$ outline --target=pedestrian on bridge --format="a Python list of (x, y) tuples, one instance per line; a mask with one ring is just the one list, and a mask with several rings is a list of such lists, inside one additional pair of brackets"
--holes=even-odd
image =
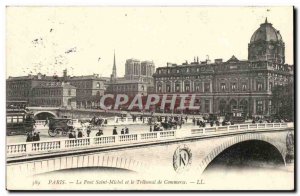
[(129, 134), (129, 130), (126, 126), (125, 129), (125, 134)]
[(70, 138), (75, 138), (75, 136), (72, 130), (69, 134), (69, 138), (72, 139)]
[(40, 141), (40, 139), (39, 132), (34, 132), (34, 134), (32, 138), (32, 141)]
[(92, 127), (88, 126), (87, 129), (86, 133), (87, 131), (87, 137), (89, 137), (91, 132), (91, 128)]
[(113, 135), (118, 135), (117, 131), (117, 127), (115, 126), (113, 130)]
[(182, 126), (183, 120), (182, 122), (180, 119), (179, 123), (179, 127), (181, 130)]
[(31, 132), (28, 132), (27, 135), (26, 142), (32, 142), (33, 141), (33, 137)]
[(81, 130), (78, 130), (78, 138), (82, 138), (83, 136), (83, 134)]
[(49, 120), (47, 116), (44, 126), (44, 127), (49, 124)]
[(96, 136), (102, 136), (103, 134), (103, 130), (101, 129), (100, 128), (96, 134)]

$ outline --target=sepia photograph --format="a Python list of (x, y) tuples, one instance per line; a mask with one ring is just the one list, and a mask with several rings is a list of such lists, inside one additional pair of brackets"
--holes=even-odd
[(5, 7), (6, 121), (5, 139), (6, 189), (10, 191), (63, 191), (234, 191), (295, 191), (295, 144), (294, 132), (295, 110), (294, 25), (294, 6), (153, 6), (12, 6)]

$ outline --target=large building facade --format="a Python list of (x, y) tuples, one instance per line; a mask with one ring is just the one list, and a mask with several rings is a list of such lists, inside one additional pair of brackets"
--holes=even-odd
[[(6, 81), (6, 92), (8, 101), (27, 101), (29, 106), (39, 106), (66, 107), (81, 107), (85, 108), (90, 107), (92, 103), (91, 103), (90, 99), (94, 97), (99, 97), (103, 95), (106, 89), (105, 86), (105, 82), (106, 80), (100, 77), (96, 74), (83, 76), (74, 76), (72, 77), (67, 74), (67, 70), (64, 70), (63, 77), (53, 76), (47, 76), (40, 73), (36, 75), (32, 75), (17, 77), (9, 77)], [(71, 95), (65, 93), (70, 91), (68, 90), (71, 89)], [(68, 99), (72, 97), (72, 101)]]
[(41, 83), (37, 86), (32, 89), (31, 93), (30, 104), (31, 106), (54, 107), (65, 107), (76, 108), (76, 87), (73, 86), (68, 83), (62, 82), (56, 82), (52, 81), (52, 82)]
[(239, 60), (234, 56), (224, 63), (222, 59), (216, 59), (214, 63), (194, 61), (190, 64), (186, 63), (179, 65), (174, 64), (170, 66), (157, 68), (156, 72), (153, 76), (155, 85), (155, 92), (159, 94), (178, 94), (183, 93), (196, 94), (196, 103), (200, 106), (199, 113), (214, 113), (223, 115), (236, 109), (242, 110), (247, 116), (264, 115), (268, 115), (272, 114), (272, 101), (271, 103), (272, 88), (277, 85), (284, 85), (293, 82), (293, 66), (285, 64), (285, 55), (284, 57), (285, 46), (282, 38), (279, 32), (266, 20), (254, 33), (251, 38), (248, 47), (248, 60)]

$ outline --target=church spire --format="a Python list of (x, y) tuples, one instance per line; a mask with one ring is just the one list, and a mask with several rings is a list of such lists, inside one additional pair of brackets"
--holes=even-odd
[(113, 68), (111, 78), (112, 81), (116, 81), (117, 76), (116, 69), (116, 62), (115, 55), (115, 51), (114, 49), (114, 53)]
[(268, 23), (267, 17), (266, 16), (265, 23)]

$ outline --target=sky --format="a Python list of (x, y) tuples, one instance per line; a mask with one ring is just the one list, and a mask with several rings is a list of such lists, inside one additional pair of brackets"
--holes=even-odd
[(248, 53), (248, 44), (252, 35), (267, 18), (281, 34), (285, 43), (286, 53), (286, 63), (293, 64), (293, 7), (288, 7), (6, 7), (6, 76), (20, 76), (39, 73), (50, 75), (62, 75), (62, 70), (67, 69), (69, 75), (89, 75), (95, 73), (108, 78), (112, 72), (114, 49), (116, 54), (117, 76), (124, 76), (126, 59), (133, 58), (143, 60), (153, 60), (156, 67), (166, 66), (167, 62), (181, 64), (186, 61), (191, 62), (197, 55), (200, 61), (204, 61), (208, 56), (212, 61), (217, 58), (223, 58), (226, 62), (233, 54), (239, 59), (247, 59)]

